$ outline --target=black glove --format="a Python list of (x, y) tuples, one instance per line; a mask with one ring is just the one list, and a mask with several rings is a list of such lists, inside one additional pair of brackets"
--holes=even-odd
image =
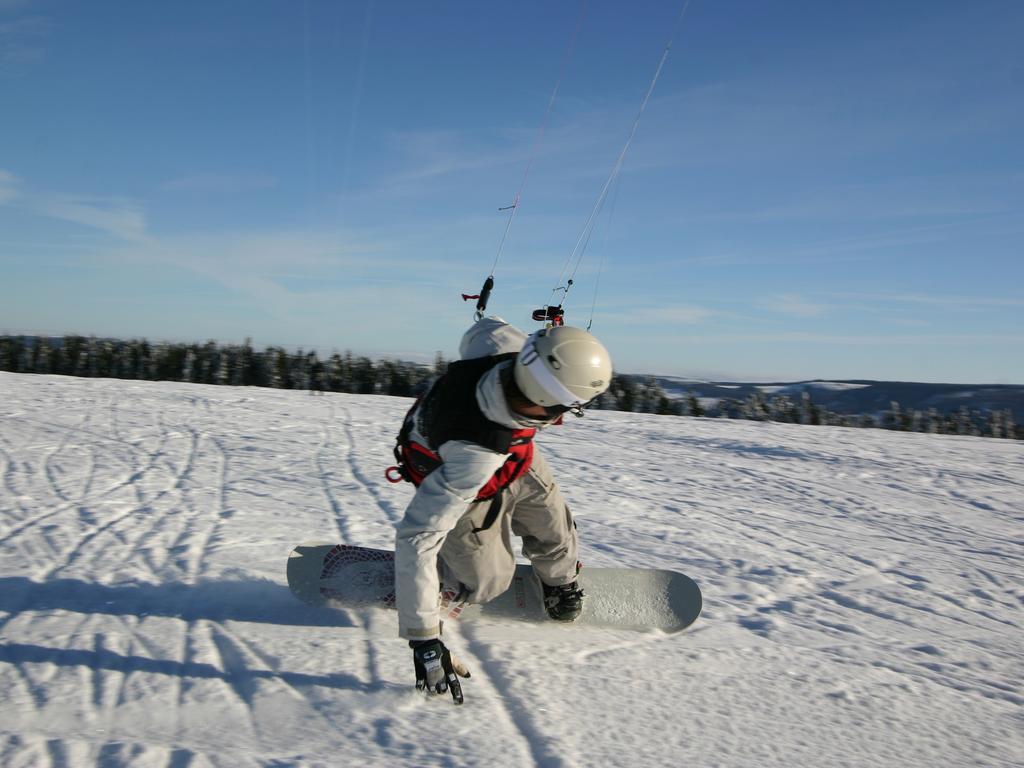
[(413, 651), (417, 690), (424, 690), (431, 694), (439, 694), (450, 691), (456, 705), (460, 705), (465, 701), (458, 677), (470, 678), (470, 673), (439, 639), (430, 640), (410, 641), (409, 644)]

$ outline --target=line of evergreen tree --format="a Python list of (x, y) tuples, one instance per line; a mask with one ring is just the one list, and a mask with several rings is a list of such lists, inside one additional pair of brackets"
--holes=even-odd
[[(347, 352), (335, 353), (322, 360), (316, 351), (289, 351), (278, 346), (256, 351), (248, 339), (241, 345), (166, 343), (150, 344), (146, 339), (118, 340), (73, 335), (60, 338), (24, 336), (0, 336), (0, 370), (14, 372), (295, 389), (312, 391), (415, 396), (424, 390), (430, 380), (448, 366), (440, 352), (431, 365), (388, 360), (376, 361)], [(615, 373), (608, 391), (593, 404), (599, 409), (681, 416), (697, 416), (791, 423), (1024, 439), (1024, 425), (1016, 425), (1011, 409), (984, 413), (964, 407), (952, 414), (904, 409), (895, 401), (881, 416), (836, 414), (813, 402), (806, 390), (797, 401), (783, 394), (767, 396), (756, 392), (743, 400), (723, 398), (713, 406), (705, 406), (692, 392), (680, 397), (669, 396), (654, 378)]]
[(940, 414), (934, 407), (926, 411), (904, 409), (895, 400), (881, 415), (861, 414), (839, 414), (814, 403), (809, 392), (803, 391), (798, 401), (784, 394), (765, 395), (757, 392), (743, 399), (722, 398), (714, 405), (703, 405), (695, 394), (689, 392), (681, 397), (670, 397), (655, 379), (648, 377), (616, 374), (609, 390), (599, 401), (600, 407), (622, 411), (803, 424), (866, 428), (880, 428), (903, 431), (1016, 439), (1024, 439), (1024, 425), (1016, 424), (1011, 409), (984, 412), (964, 406), (954, 413)]
[(253, 349), (250, 339), (240, 345), (165, 343), (152, 344), (145, 339), (119, 340), (77, 336), (58, 338), (0, 336), (0, 370), (15, 372), (243, 386), (255, 386), (328, 392), (409, 396), (418, 394), (433, 376), (447, 364), (439, 354), (432, 366), (389, 360), (375, 362), (364, 356), (354, 356), (351, 352), (335, 353), (323, 360), (315, 351), (289, 351), (280, 347), (268, 347), (260, 351)]

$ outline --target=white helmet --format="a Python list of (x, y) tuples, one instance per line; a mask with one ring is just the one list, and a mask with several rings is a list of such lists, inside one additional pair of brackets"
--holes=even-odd
[(530, 336), (518, 355), (514, 369), (515, 383), (526, 398), (536, 404), (546, 407), (561, 406), (567, 409), (578, 408), (608, 390), (612, 374), (612, 363), (606, 348), (587, 331), (575, 327), (557, 326), (538, 331)]

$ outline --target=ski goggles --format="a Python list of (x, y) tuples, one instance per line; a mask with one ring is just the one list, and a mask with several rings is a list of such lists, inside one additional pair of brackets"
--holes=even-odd
[(584, 408), (591, 403), (576, 403), (572, 405), (566, 405), (558, 404), (550, 406), (542, 406), (549, 420), (555, 419), (559, 418), (567, 413), (571, 413), (575, 416), (580, 417), (584, 416)]
[(559, 404), (555, 405), (549, 406), (543, 406), (546, 415), (550, 418), (560, 416), (571, 410), (571, 407)]

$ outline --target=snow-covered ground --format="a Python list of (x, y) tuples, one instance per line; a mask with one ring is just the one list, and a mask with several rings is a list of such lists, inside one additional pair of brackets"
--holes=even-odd
[(470, 623), (445, 630), (472, 672), (461, 709), (444, 697), (426, 701), (413, 691), (410, 654), (389, 611), (341, 612), (302, 606), (288, 593), (283, 573), (290, 546), (307, 539), (334, 539), (387, 548), (411, 490), (386, 483), (392, 437), (408, 402), (390, 398), (0, 374), (0, 762), (1, 766), (350, 766), (1007, 766), (1024, 764), (1024, 452), (1020, 443), (1000, 440), (598, 412), (546, 433), (540, 439), (578, 516), (586, 564), (673, 568), (695, 577), (705, 593), (705, 613), (689, 631), (675, 635), (599, 631), (560, 626)]
[(869, 384), (826, 381), (808, 381), (789, 384), (777, 385), (757, 385), (757, 389), (766, 394), (798, 394), (805, 390), (814, 389), (823, 391), (836, 392), (868, 388)]

